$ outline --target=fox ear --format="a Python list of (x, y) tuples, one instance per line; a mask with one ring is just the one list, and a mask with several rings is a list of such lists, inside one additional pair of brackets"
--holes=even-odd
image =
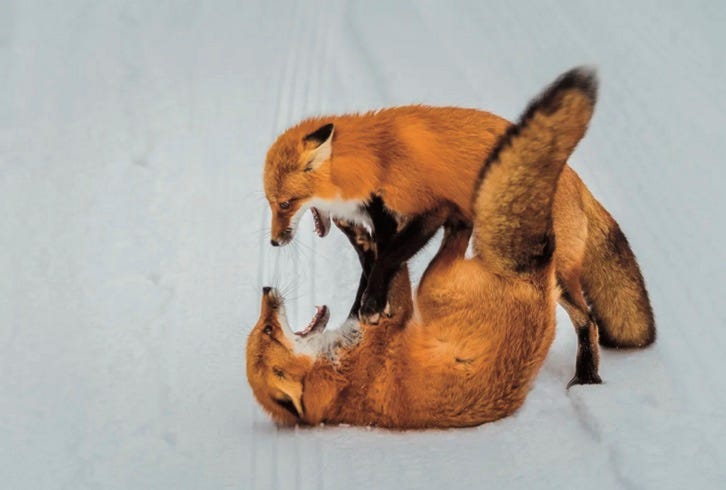
[(305, 421), (311, 425), (317, 425), (322, 422), (324, 422), (332, 404), (347, 382), (343, 376), (330, 367), (326, 367), (310, 371), (304, 380), (304, 405), (306, 412), (305, 417)]
[(284, 398), (276, 400), (277, 403), (297, 417), (302, 418), (305, 416), (302, 404), (302, 395), (303, 387), (300, 381), (284, 380), (276, 386), (279, 391), (283, 393)]
[(312, 149), (307, 163), (304, 169), (307, 172), (315, 169), (332, 156), (332, 141), (334, 133), (334, 124), (330, 123), (320, 127), (315, 131), (305, 136), (303, 139), (305, 146)]

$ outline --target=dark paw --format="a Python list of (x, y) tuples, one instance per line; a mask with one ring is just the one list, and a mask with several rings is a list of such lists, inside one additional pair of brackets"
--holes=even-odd
[(362, 299), (362, 303), (359, 312), (359, 319), (362, 323), (375, 325), (378, 324), (382, 316), (390, 316), (390, 309), (389, 305), (379, 298), (365, 294)]
[(600, 377), (597, 373), (588, 373), (586, 374), (577, 374), (571, 379), (567, 385), (568, 389), (574, 385), (600, 384), (602, 383), (602, 379)]

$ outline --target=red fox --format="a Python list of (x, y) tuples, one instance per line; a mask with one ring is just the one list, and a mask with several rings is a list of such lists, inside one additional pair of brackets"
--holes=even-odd
[[(318, 235), (325, 236), (330, 229), (330, 216), (372, 228), (378, 256), (358, 251), (363, 271), (351, 314), (365, 322), (375, 324), (383, 310), (390, 280), (400, 266), (421, 249), (441, 226), (472, 226), (475, 189), (484, 169), (482, 165), (500, 137), (513, 127), (507, 120), (485, 111), (448, 107), (406, 106), (359, 114), (311, 118), (280, 134), (267, 153), (264, 174), (264, 189), (272, 210), (271, 243), (276, 246), (290, 242), (302, 213), (310, 208)], [(600, 383), (598, 343), (615, 347), (644, 347), (655, 341), (655, 324), (645, 284), (632, 251), (617, 223), (593, 196), (572, 169), (566, 165), (558, 183), (552, 214), (557, 242), (555, 260), (558, 283), (562, 293), (559, 300), (568, 313), (579, 336), (575, 375), (570, 383)]]
[[(438, 253), (425, 272), (416, 295), (415, 314), (406, 265), (395, 273), (388, 296), (392, 312), (377, 325), (364, 325), (352, 318), (339, 331), (324, 332), (328, 309), (322, 306), (306, 329), (295, 335), (286, 321), (284, 300), (276, 290), (264, 287), (260, 317), (247, 340), (247, 377), (257, 400), (278, 423), (371, 425), (399, 429), (473, 426), (508, 416), (521, 406), (553, 340), (558, 290), (554, 256), (556, 231), (553, 222), (557, 188), (566, 160), (585, 132), (594, 108), (597, 85), (594, 73), (581, 69), (566, 73), (533, 102), (517, 124), (507, 131), (483, 166), (472, 208), (474, 258), (464, 257), (471, 233), (469, 227), (461, 223), (447, 227)], [(346, 230), (364, 245), (367, 231), (359, 225)], [(368, 235), (366, 248), (375, 248), (375, 242)]]

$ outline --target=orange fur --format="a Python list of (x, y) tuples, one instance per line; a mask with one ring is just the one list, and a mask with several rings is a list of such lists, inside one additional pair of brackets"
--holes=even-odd
[[(390, 108), (366, 113), (311, 118), (301, 122), (280, 135), (268, 151), (264, 174), (265, 193), (272, 209), (271, 237), (284, 243), (293, 237), (294, 227), (291, 222), (313, 198), (365, 203), (373, 194), (382, 197), (386, 207), (402, 221), (432, 211), (448, 214), (449, 221), (471, 222), (473, 218), (473, 200), (477, 178), (483, 162), (498, 140), (512, 125), (506, 120), (489, 112), (453, 107), (431, 107), (418, 105)], [(616, 347), (645, 347), (655, 340), (655, 325), (645, 285), (635, 258), (617, 224), (570, 167), (566, 166), (561, 175), (554, 201), (553, 216), (557, 245), (555, 256), (558, 283), (565, 293), (560, 301), (570, 316), (579, 336), (577, 371), (571, 383), (599, 383), (598, 338), (605, 345)], [(313, 172), (302, 171), (315, 148), (303, 139), (322, 125), (331, 123), (336, 127), (332, 140), (332, 157)], [(290, 201), (290, 208), (281, 210), (278, 203)]]
[[(474, 204), (474, 258), (463, 257), (470, 237), (467, 226), (447, 228), (440, 250), (425, 272), (416, 295), (416, 312), (413, 316), (407, 268), (402, 268), (395, 277), (388, 293), (393, 315), (376, 326), (361, 326), (360, 340), (336, 349), (337, 358), (300, 354), (289, 338), (281, 301), (275, 290), (264, 293), (260, 318), (249, 337), (247, 349), (247, 376), (257, 399), (278, 423), (342, 423), (399, 428), (457, 427), (477, 425), (509, 415), (521, 406), (553, 340), (557, 289), (552, 251), (554, 195), (566, 159), (584, 133), (594, 105), (594, 79), (573, 71), (576, 83), (571, 87), (564, 78), (535, 102), (516, 130), (508, 134), (488, 165)], [(291, 403), (300, 408), (296, 414)]]
[[(290, 222), (284, 218), (291, 216), (310, 197), (364, 201), (374, 194), (380, 195), (390, 210), (401, 216), (412, 216), (450, 204), (469, 222), (472, 217), (471, 200), (477, 175), (483, 161), (498, 139), (511, 124), (505, 119), (484, 111), (450, 107), (404, 106), (357, 114), (306, 119), (283, 133), (270, 148), (267, 155), (264, 176), (264, 188), (273, 210), (273, 237)], [(325, 123), (334, 123), (333, 155), (328, 164), (308, 174), (299, 171), (309, 158), (310, 150), (303, 142), (303, 138)], [(295, 209), (281, 214), (275, 204), (297, 198)]]

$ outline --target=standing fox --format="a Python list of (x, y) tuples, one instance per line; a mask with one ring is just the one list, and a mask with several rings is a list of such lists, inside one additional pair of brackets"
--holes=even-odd
[(565, 74), (530, 105), (518, 124), (506, 132), (484, 165), (475, 193), (473, 208), (473, 259), (464, 258), (471, 232), (466, 225), (447, 226), (439, 252), (424, 273), (416, 298), (416, 315), (412, 317), (411, 289), (406, 265), (396, 272), (388, 296), (392, 312), (375, 327), (350, 321), (336, 332), (323, 332), (328, 316), (326, 307), (321, 308), (305, 330), (295, 335), (287, 324), (283, 300), (277, 291), (264, 287), (260, 316), (247, 341), (247, 376), (257, 401), (280, 423), (373, 425), (397, 429), (472, 426), (505, 417), (520, 408), (554, 338), (557, 285), (554, 254), (556, 232), (553, 222), (559, 184), (566, 160), (585, 132), (595, 104), (596, 81), (592, 73), (578, 69)]
[[(509, 122), (493, 114), (479, 110), (448, 107), (405, 106), (361, 114), (313, 118), (301, 122), (278, 137), (267, 154), (264, 175), (265, 193), (272, 210), (271, 245), (284, 245), (293, 238), (299, 218), (310, 208), (318, 235), (325, 236), (330, 229), (330, 216), (372, 228), (378, 256), (358, 250), (363, 271), (351, 314), (368, 323), (376, 323), (384, 309), (390, 280), (405, 262), (421, 249), (442, 225), (449, 227), (472, 226), (474, 195), (486, 167), (481, 166), (501, 136), (513, 128)], [(568, 313), (579, 337), (575, 376), (569, 384), (600, 383), (598, 343), (615, 347), (645, 347), (655, 340), (655, 326), (649, 299), (637, 262), (618, 224), (591, 194), (572, 169), (566, 165), (558, 183), (552, 213), (557, 243), (555, 257), (558, 285), (562, 292), (559, 301)]]

